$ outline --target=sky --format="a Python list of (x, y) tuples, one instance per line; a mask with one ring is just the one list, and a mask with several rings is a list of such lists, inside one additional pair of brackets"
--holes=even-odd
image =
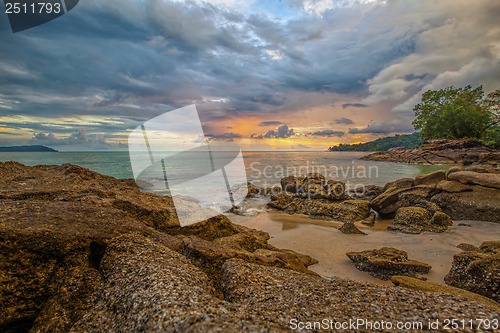
[(74, 9), (58, 19), (22, 32), (12, 33), (7, 16), (0, 12), (0, 145), (41, 144), (61, 150), (103, 150), (126, 149), (128, 134), (144, 122), (174, 109), (196, 104), (206, 137), (213, 140), (232, 141), (247, 150), (323, 150), (335, 144), (363, 142), (386, 136), (413, 132), (413, 108), (424, 91), (452, 86), (483, 85), (486, 94), (500, 88), (500, 5), (499, 1), (417, 0), (214, 0), (210, 1), (150, 0), (82, 0)]

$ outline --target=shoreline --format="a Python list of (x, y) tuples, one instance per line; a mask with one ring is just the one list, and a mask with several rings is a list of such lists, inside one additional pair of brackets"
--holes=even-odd
[[(308, 268), (324, 277), (340, 277), (362, 282), (369, 282), (388, 286), (392, 285), (391, 281), (386, 281), (373, 277), (369, 274), (358, 270), (346, 255), (346, 252), (370, 250), (387, 246), (407, 251), (410, 258), (430, 264), (433, 268), (425, 276), (429, 281), (444, 285), (444, 276), (451, 270), (453, 255), (463, 252), (456, 246), (462, 243), (469, 243), (478, 246), (484, 241), (491, 240), (491, 235), (500, 235), (500, 224), (491, 222), (465, 220), (455, 221), (448, 231), (443, 233), (424, 232), (418, 235), (406, 234), (385, 230), (392, 220), (377, 220), (374, 227), (369, 227), (356, 222), (356, 226), (368, 235), (346, 235), (336, 229), (342, 226), (342, 222), (329, 221), (312, 219), (305, 215), (298, 214), (292, 215), (272, 209), (253, 216), (243, 216), (232, 214), (228, 216), (232, 222), (241, 225), (266, 232), (271, 236), (269, 243), (279, 248), (290, 249), (310, 256), (320, 262)], [(461, 223), (471, 224), (471, 227), (457, 225)]]

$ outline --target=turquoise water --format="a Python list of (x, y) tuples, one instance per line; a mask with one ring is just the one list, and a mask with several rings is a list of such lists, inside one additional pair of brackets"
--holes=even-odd
[[(359, 184), (368, 184), (383, 185), (388, 182), (405, 177), (414, 177), (419, 174), (431, 172), (440, 169), (446, 169), (450, 166), (422, 165), (413, 165), (383, 162), (366, 161), (359, 159), (367, 154), (362, 152), (244, 152), (246, 171), (248, 179), (262, 186), (270, 186), (279, 182), (279, 179), (291, 175), (299, 176), (312, 172), (319, 172), (330, 178), (336, 179), (346, 182), (350, 182), (352, 186)], [(67, 163), (79, 165), (100, 173), (118, 178), (133, 178), (128, 151), (114, 151), (112, 152), (68, 152), (46, 153), (0, 153), (0, 161), (8, 161), (13, 160), (28, 165), (59, 165)]]

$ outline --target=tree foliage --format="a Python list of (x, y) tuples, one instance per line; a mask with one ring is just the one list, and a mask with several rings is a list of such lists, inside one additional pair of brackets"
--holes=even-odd
[[(458, 88), (450, 87), (439, 90), (429, 90), (422, 95), (422, 102), (414, 106), (414, 110), (416, 118), (413, 123), (415, 129), (420, 130), (423, 138), (428, 139), (442, 138), (455, 139), (467, 138), (474, 139), (481, 139), (487, 130), (496, 124), (495, 119), (498, 118), (498, 104), (500, 95), (498, 91), (489, 95), (483, 100), (484, 91), (481, 85), (473, 89), (470, 85), (463, 88)], [(494, 110), (496, 106), (496, 113), (496, 117)]]
[(375, 140), (370, 142), (355, 144), (341, 144), (337, 146), (332, 146), (327, 150), (334, 151), (384, 151), (390, 149), (390, 148), (401, 147), (408, 149), (411, 149), (420, 146), (422, 142), (422, 140), (419, 133), (415, 132), (415, 133), (408, 135), (397, 135), (389, 137), (381, 138)]

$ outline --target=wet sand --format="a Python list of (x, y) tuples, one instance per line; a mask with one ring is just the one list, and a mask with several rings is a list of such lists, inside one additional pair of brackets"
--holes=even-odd
[[(392, 222), (388, 220), (377, 221), (375, 227), (369, 227), (359, 223), (355, 225), (368, 235), (346, 235), (337, 230), (342, 224), (341, 222), (328, 221), (311, 219), (304, 215), (291, 215), (275, 210), (270, 210), (255, 216), (244, 216), (232, 215), (228, 216), (233, 222), (269, 233), (271, 237), (269, 243), (280, 248), (285, 248), (309, 255), (320, 262), (308, 268), (325, 277), (334, 276), (342, 277), (360, 281), (373, 282), (386, 285), (391, 285), (390, 281), (385, 281), (371, 277), (368, 273), (358, 271), (345, 254), (351, 251), (363, 251), (387, 246), (407, 251), (410, 258), (430, 264), (432, 268), (429, 274), (425, 275), (429, 281), (444, 283), (444, 277), (450, 270), (454, 254), (462, 252), (456, 247), (461, 243), (467, 243), (479, 246), (483, 241), (492, 240), (498, 240), (500, 236), (500, 223), (495, 223), (475, 221), (456, 221), (445, 233), (437, 233), (425, 232), (418, 235), (413, 235), (387, 231), (386, 227)], [(465, 223), (472, 226), (457, 226), (461, 223)]]

